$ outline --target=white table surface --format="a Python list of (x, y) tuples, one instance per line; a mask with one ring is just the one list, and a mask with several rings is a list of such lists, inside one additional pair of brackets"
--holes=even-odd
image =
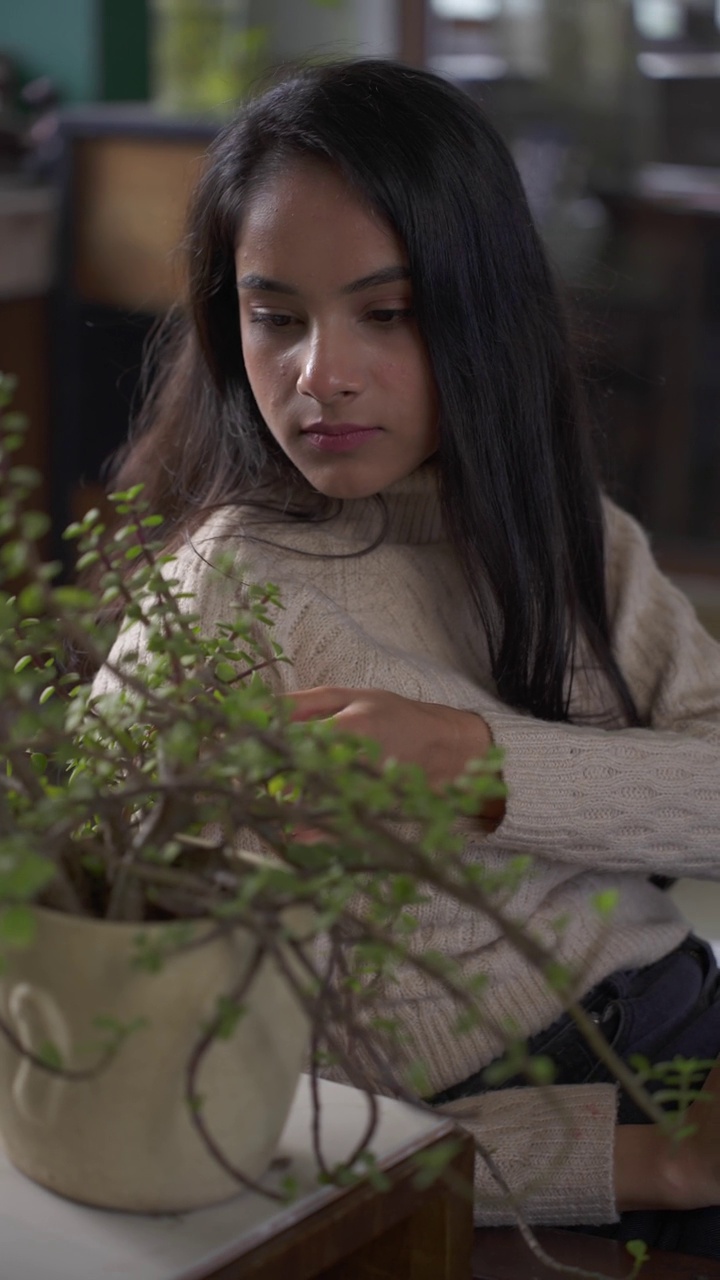
[[(179, 1215), (147, 1216), (82, 1207), (41, 1188), (13, 1168), (0, 1148), (0, 1280), (198, 1280), (238, 1255), (242, 1243), (254, 1245), (311, 1213), (342, 1192), (316, 1184), (317, 1171), (311, 1143), (309, 1081), (303, 1076), (277, 1153), (291, 1161), (278, 1177), (295, 1176), (301, 1192), (291, 1205), (280, 1205), (256, 1193), (244, 1192), (220, 1206)], [(348, 1157), (364, 1128), (368, 1108), (361, 1093), (348, 1087), (321, 1081), (323, 1152), (330, 1165)], [(386, 1167), (400, 1161), (409, 1145), (428, 1135), (439, 1136), (450, 1128), (446, 1120), (424, 1114), (396, 1101), (379, 1099), (380, 1123), (371, 1147), (377, 1161)]]

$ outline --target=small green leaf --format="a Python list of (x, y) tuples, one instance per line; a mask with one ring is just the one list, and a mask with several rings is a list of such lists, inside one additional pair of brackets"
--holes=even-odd
[(407, 1079), (410, 1086), (417, 1094), (420, 1097), (427, 1097), (432, 1091), (428, 1074), (424, 1063), (417, 1060), (409, 1064), (407, 1071)]
[(49, 518), (45, 513), (39, 512), (26, 512), (22, 514), (20, 527), (22, 534), (25, 538), (32, 542), (36, 541), (43, 537), (48, 531), (50, 524)]
[(37, 615), (42, 611), (45, 597), (41, 588), (36, 584), (30, 584), (20, 592), (18, 599), (18, 609), (25, 619)]
[(100, 553), (96, 550), (88, 550), (79, 557), (76, 564), (77, 571), (81, 571), (98, 562), (100, 558)]
[(9, 470), (8, 477), (12, 484), (23, 487), (35, 488), (41, 482), (41, 477), (35, 469), (21, 465), (16, 465)]
[(414, 1161), (417, 1167), (417, 1172), (413, 1179), (413, 1184), (417, 1190), (424, 1190), (444, 1174), (448, 1166), (460, 1150), (460, 1143), (451, 1139), (427, 1150), (415, 1154)]
[(227, 683), (233, 682), (237, 676), (237, 672), (230, 662), (220, 662), (216, 665), (215, 674), (218, 680)]
[(64, 540), (71, 540), (80, 537), (84, 531), (82, 524), (78, 522), (73, 522), (64, 529), (62, 536)]
[(217, 1001), (216, 1007), (217, 1013), (217, 1019), (214, 1029), (215, 1037), (222, 1039), (230, 1039), (234, 1033), (239, 1022), (245, 1011), (244, 1007), (237, 1004), (227, 996), (220, 996)]
[(634, 1239), (626, 1242), (625, 1247), (628, 1253), (635, 1259), (636, 1263), (644, 1263), (648, 1258), (648, 1251), (646, 1243), (640, 1239)]
[(41, 1045), (36, 1054), (44, 1064), (53, 1069), (61, 1069), (63, 1065), (63, 1061), (61, 1053), (54, 1043), (48, 1041)]
[(555, 990), (561, 994), (571, 988), (572, 980), (572, 973), (568, 967), (555, 960), (551, 960), (546, 966), (545, 971), (545, 976), (550, 986)]
[(619, 899), (619, 891), (615, 889), (609, 889), (598, 893), (592, 897), (592, 905), (595, 910), (602, 920), (606, 920), (610, 919), (616, 910)]
[(539, 1085), (547, 1085), (552, 1084), (555, 1076), (555, 1063), (550, 1057), (543, 1055), (538, 1055), (530, 1060), (528, 1067), (529, 1073), (535, 1083)]

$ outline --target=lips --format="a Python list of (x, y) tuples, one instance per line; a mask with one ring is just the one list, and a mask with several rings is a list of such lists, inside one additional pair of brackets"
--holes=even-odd
[(382, 428), (351, 423), (329, 425), (318, 423), (302, 430), (302, 435), (313, 448), (326, 452), (350, 452), (363, 446), (381, 434)]

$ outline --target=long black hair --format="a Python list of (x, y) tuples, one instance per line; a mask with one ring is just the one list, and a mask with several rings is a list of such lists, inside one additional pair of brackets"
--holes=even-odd
[(233, 255), (246, 204), (261, 177), (297, 154), (319, 157), (336, 166), (358, 193), (397, 232), (408, 254), (417, 324), (428, 349), (439, 401), (439, 483), (444, 519), (489, 641), (496, 690), (505, 702), (548, 720), (567, 720), (578, 653), (600, 673), (611, 713), (629, 725), (640, 723), (634, 701), (612, 654), (605, 588), (602, 510), (585, 404), (570, 350), (564, 307), (539, 239), (513, 159), (493, 126), (469, 96), (429, 72), (374, 58), (314, 67), (292, 73), (243, 109), (214, 142), (190, 211), (187, 239), (189, 319), (180, 325), (147, 399), (137, 434), (116, 477), (121, 484), (143, 479), (150, 502), (166, 516), (170, 535), (216, 503), (241, 501), (273, 474), (295, 484), (298, 475), (265, 427), (252, 395), (243, 362)]

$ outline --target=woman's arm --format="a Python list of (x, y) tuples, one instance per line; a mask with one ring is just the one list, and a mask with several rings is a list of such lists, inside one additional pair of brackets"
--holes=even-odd
[[(416, 763), (423, 767), (432, 786), (441, 787), (455, 779), (466, 770), (470, 762), (484, 756), (494, 742), (486, 721), (477, 714), (438, 704), (413, 701), (390, 692), (374, 689), (367, 690), (325, 686), (291, 693), (295, 721), (332, 718), (338, 728), (346, 732), (373, 738), (380, 743), (385, 758), (392, 758), (402, 763)], [(505, 797), (486, 799), (478, 816), (487, 832), (495, 830), (505, 813)]]
[(482, 715), (410, 701), (375, 690), (310, 690), (297, 695), (299, 717), (332, 715), (347, 729), (377, 738), (388, 755), (421, 763), (433, 781), (447, 780), (493, 741), (504, 751), (503, 777), (508, 789), (506, 810), (492, 840), (496, 848), (606, 870), (713, 876), (720, 874), (720, 645), (704, 631), (687, 599), (659, 572), (642, 529), (628, 516), (606, 503), (608, 600), (614, 653), (648, 729), (606, 728), (597, 714), (601, 685), (591, 670), (577, 672), (573, 714), (585, 723), (550, 723), (510, 709), (488, 694), (479, 701)]
[(712, 876), (720, 874), (720, 645), (701, 627), (689, 602), (661, 573), (652, 556), (645, 534), (629, 516), (607, 503), (608, 593), (614, 652), (649, 729), (608, 729), (590, 724), (553, 724), (518, 715), (497, 703), (487, 708), (486, 717), (495, 739), (505, 752), (504, 773), (509, 792), (506, 817), (493, 839), (515, 850), (602, 869)]
[[(456, 1101), (438, 1109), (455, 1119), (477, 1139), (481, 1149), (488, 1151), (528, 1221), (548, 1225), (588, 1224), (614, 1221), (619, 1213), (632, 1209), (683, 1210), (720, 1205), (720, 1067), (716, 1067), (706, 1081), (703, 1100), (692, 1103), (686, 1121), (697, 1126), (695, 1133), (675, 1143), (653, 1124), (616, 1126), (616, 1088), (608, 1083), (510, 1089)], [(514, 1222), (512, 1205), (503, 1196), (488, 1164), (478, 1153), (475, 1173), (476, 1219), (481, 1225), (502, 1225)]]
[(678, 1142), (666, 1136), (654, 1125), (631, 1125), (617, 1128), (615, 1144), (615, 1182), (618, 1210), (641, 1209), (687, 1210), (720, 1205), (720, 1066), (716, 1066), (709, 1074), (699, 1098), (688, 1107), (687, 1124), (696, 1130)]
[(606, 728), (598, 714), (598, 681), (592, 671), (578, 671), (573, 713), (585, 723), (549, 723), (508, 708), (489, 694), (479, 694), (477, 714), (439, 705), (414, 702), (380, 690), (312, 689), (295, 694), (299, 719), (332, 715), (346, 729), (376, 738), (390, 756), (422, 764), (433, 782), (447, 781), (493, 741), (504, 750), (503, 776), (508, 788), (507, 810), (500, 803), (495, 813), (494, 847), (599, 869), (713, 876), (720, 873), (720, 647), (701, 627), (688, 600), (659, 572), (643, 532), (628, 515), (606, 504), (609, 609), (614, 651), (648, 729)]

